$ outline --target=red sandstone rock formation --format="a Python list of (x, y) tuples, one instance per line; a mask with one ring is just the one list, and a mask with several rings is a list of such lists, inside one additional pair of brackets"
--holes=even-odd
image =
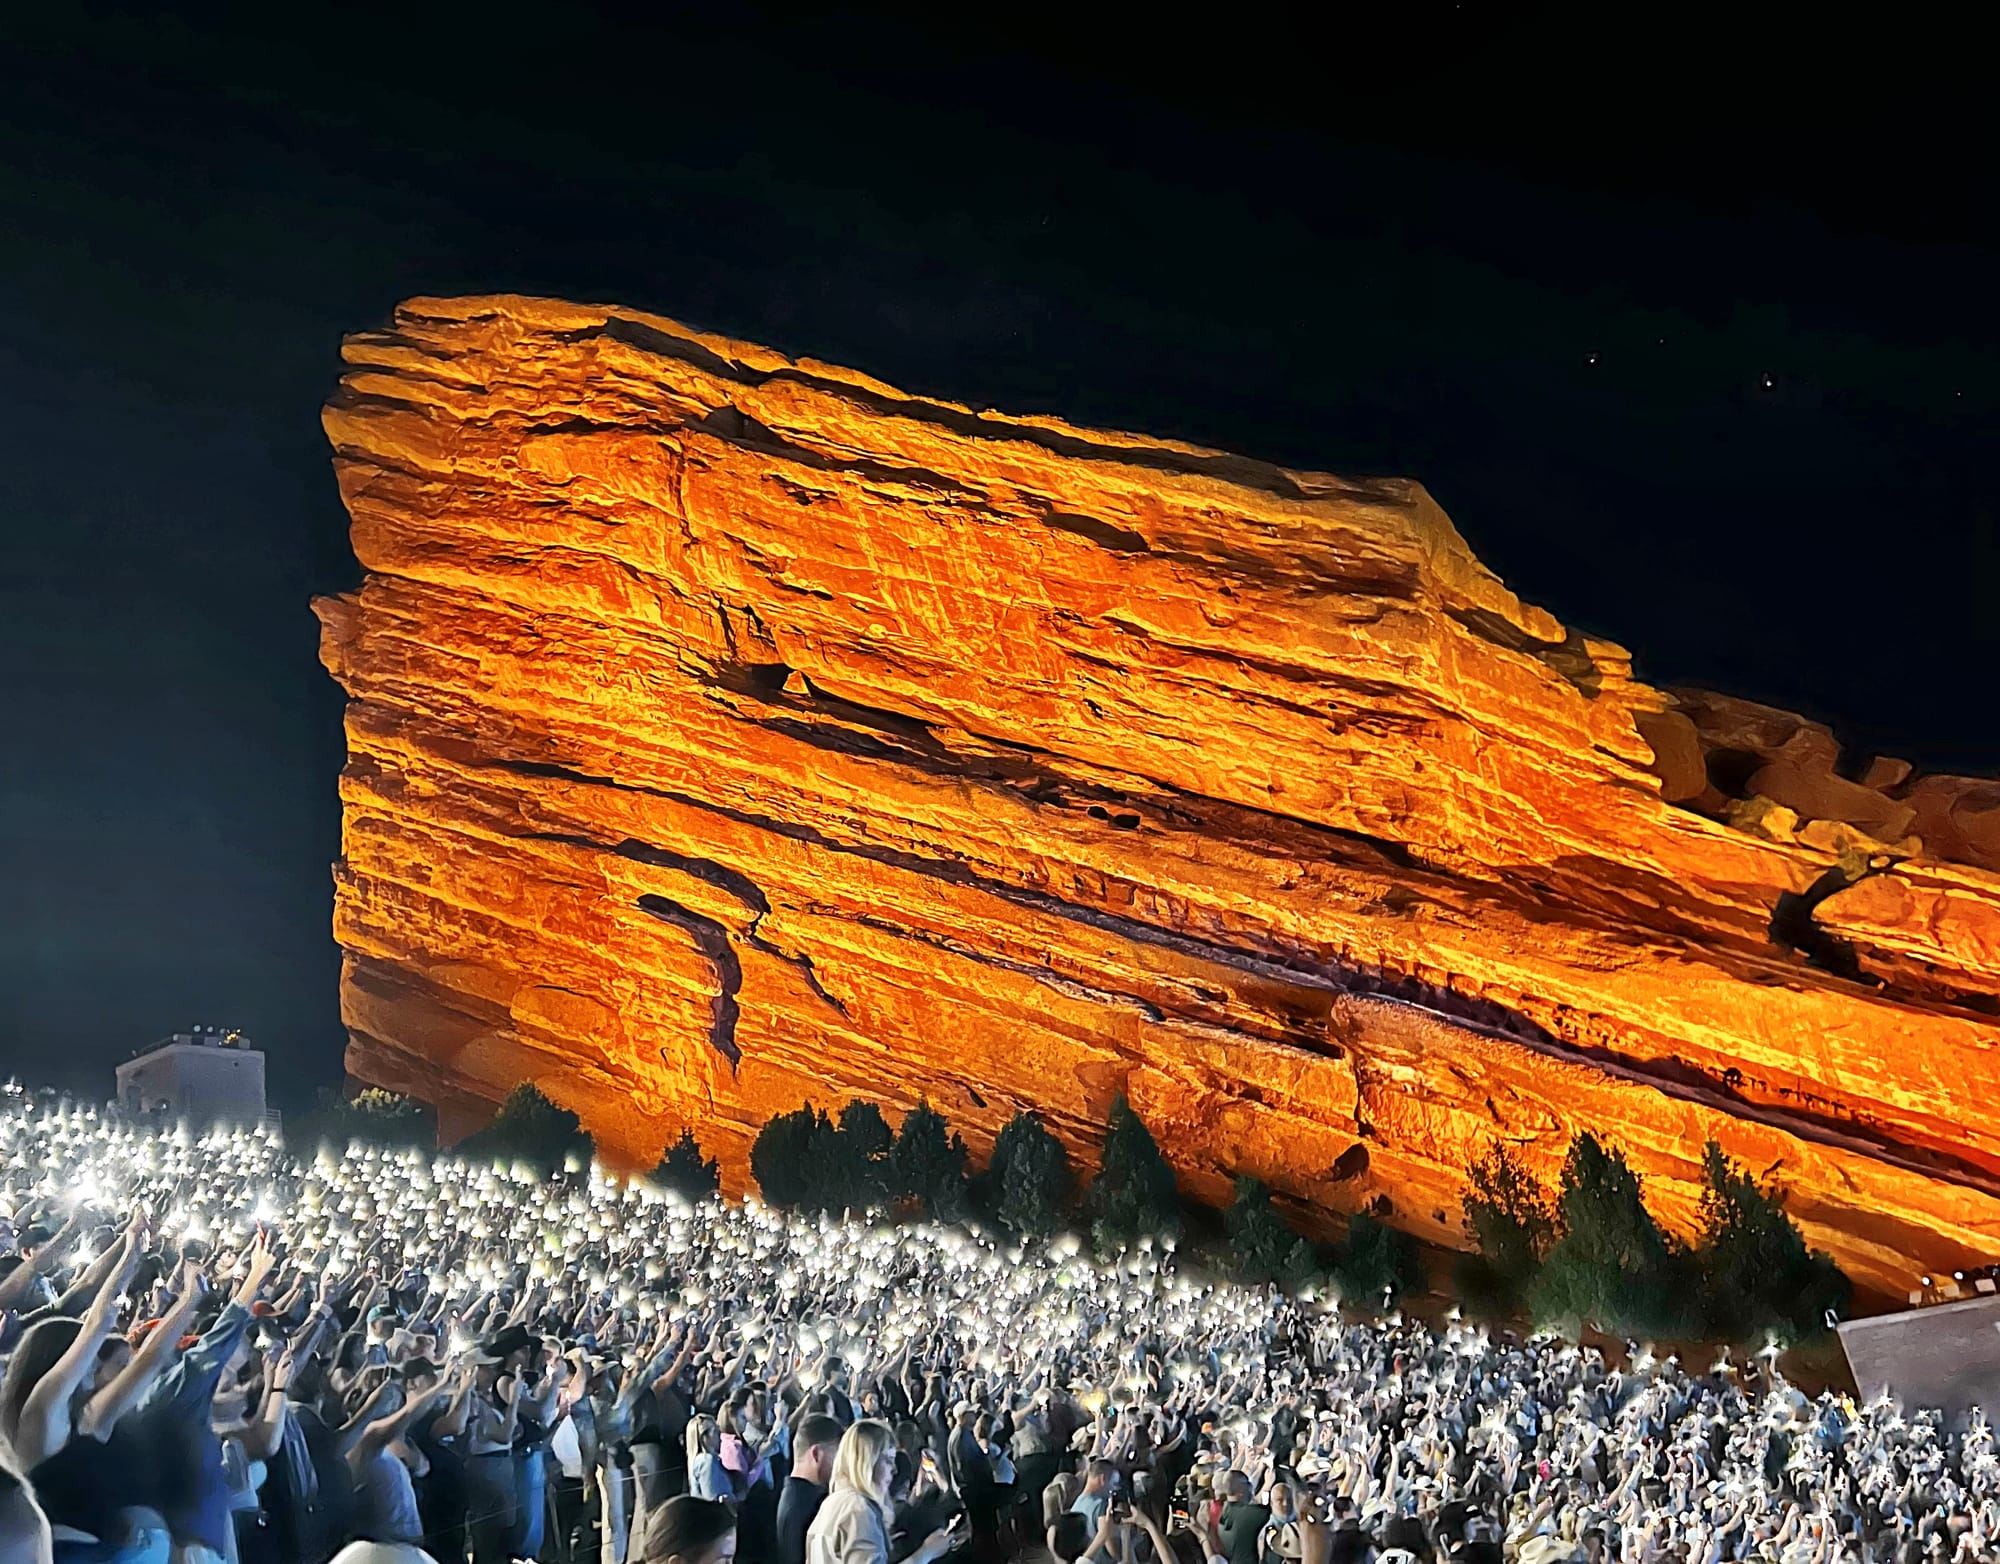
[(1224, 1199), (1230, 1174), (1252, 1172), (1306, 1208), (1376, 1208), (1428, 1239), (1457, 1243), (1464, 1166), (1499, 1137), (1550, 1178), (1573, 1131), (1593, 1128), (1625, 1149), (1670, 1224), (1691, 1221), (1704, 1139), (1783, 1182), (1808, 1235), (1876, 1287), (2000, 1252), (2000, 1069), (2000, 788), (1880, 761), (1850, 780), (1828, 730), (1770, 707), (1636, 682), (1626, 653), (1517, 600), (1475, 557), (1420, 485), (1293, 472), (1205, 449), (915, 399), (869, 378), (622, 310), (494, 297), (406, 304), (390, 330), (355, 336), (326, 423), (367, 584), (321, 605), (326, 663), (351, 696), (336, 915), (353, 1074), (437, 1101), (463, 1127), (524, 1077), (579, 1112), (613, 1153), (645, 1161), (686, 1121), (740, 1182), (756, 1127), (803, 1100), (935, 1101), (980, 1149), (1015, 1108), (1032, 1104), (1088, 1159), (1114, 1092), (1127, 1091), (1197, 1198)]

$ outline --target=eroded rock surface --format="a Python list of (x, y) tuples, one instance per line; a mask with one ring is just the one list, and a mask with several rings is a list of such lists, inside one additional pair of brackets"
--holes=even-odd
[(440, 1102), (448, 1125), (470, 1125), (521, 1078), (581, 1112), (608, 1150), (641, 1162), (690, 1121), (740, 1184), (756, 1127), (804, 1100), (935, 1101), (981, 1150), (1016, 1107), (1034, 1105), (1088, 1161), (1114, 1092), (1127, 1092), (1199, 1198), (1250, 1171), (1306, 1208), (1378, 1210), (1429, 1239), (1456, 1243), (1465, 1165), (1499, 1137), (1551, 1179), (1571, 1133), (1592, 1128), (1624, 1147), (1670, 1221), (1691, 1222), (1704, 1139), (1784, 1181), (1808, 1233), (1872, 1286), (2000, 1253), (2000, 1130), (1985, 1109), (2000, 1081), (2000, 788), (1882, 760), (1850, 772), (1826, 728), (1750, 703), (1636, 682), (1627, 654), (1517, 600), (1477, 559), (1419, 484), (1300, 473), (1170, 442), (972, 411), (635, 312), (515, 298), (411, 301), (388, 330), (350, 339), (345, 380), (324, 415), (367, 584), (321, 605), (324, 660), (351, 696), (336, 915), (353, 1074)]

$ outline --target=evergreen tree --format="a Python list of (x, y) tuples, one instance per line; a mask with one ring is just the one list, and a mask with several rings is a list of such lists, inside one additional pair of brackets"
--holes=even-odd
[(1462, 1203), (1466, 1222), (1477, 1244), (1477, 1253), (1459, 1257), (1457, 1273), (1460, 1290), (1477, 1309), (1503, 1313), (1519, 1306), (1554, 1238), (1555, 1222), (1546, 1197), (1507, 1144), (1495, 1142), (1469, 1169), (1471, 1191)]
[(751, 1149), (750, 1168), (763, 1200), (774, 1207), (810, 1212), (826, 1209), (825, 1174), (828, 1144), (837, 1133), (825, 1113), (809, 1104), (791, 1113), (774, 1116), (762, 1127)]
[(949, 1133), (945, 1119), (924, 1100), (903, 1119), (890, 1154), (891, 1184), (896, 1196), (912, 1200), (923, 1214), (935, 1221), (948, 1222), (961, 1220), (967, 1210), (967, 1150), (961, 1137)]
[(1111, 1104), (1105, 1148), (1099, 1172), (1088, 1190), (1087, 1203), (1097, 1247), (1108, 1255), (1143, 1238), (1177, 1238), (1182, 1231), (1183, 1215), (1174, 1177), (1149, 1130), (1121, 1092)]
[(459, 1144), (454, 1151), (465, 1158), (527, 1163), (545, 1178), (560, 1169), (588, 1167), (595, 1147), (576, 1114), (553, 1103), (531, 1082), (519, 1083), (503, 1101), (492, 1122)]
[(1348, 1231), (1333, 1253), (1330, 1270), (1341, 1297), (1359, 1304), (1378, 1305), (1390, 1297), (1423, 1290), (1422, 1268), (1414, 1241), (1406, 1234), (1383, 1223), (1366, 1211), (1352, 1217)]
[(691, 1129), (684, 1127), (680, 1137), (666, 1148), (652, 1175), (653, 1182), (661, 1188), (677, 1193), (690, 1202), (697, 1203), (713, 1196), (719, 1191), (719, 1163), (713, 1159), (705, 1159)]
[(985, 1178), (990, 1208), (999, 1223), (1025, 1236), (1046, 1237), (1056, 1231), (1069, 1193), (1070, 1173), (1064, 1149), (1032, 1110), (1024, 1110), (1015, 1114), (999, 1132)]
[(1294, 1241), (1286, 1255), (1278, 1279), (1286, 1291), (1297, 1294), (1311, 1288), (1316, 1289), (1326, 1284), (1327, 1276), (1324, 1258), (1318, 1247), (1302, 1236)]
[(1560, 1232), (1529, 1290), (1529, 1303), (1537, 1321), (1573, 1331), (1584, 1325), (1609, 1332), (1675, 1333), (1692, 1325), (1686, 1258), (1659, 1227), (1641, 1200), (1639, 1181), (1620, 1154), (1586, 1133), (1574, 1139), (1566, 1156), (1558, 1202)]
[(829, 1200), (829, 1209), (859, 1209), (884, 1206), (890, 1199), (891, 1172), (889, 1159), (895, 1138), (877, 1104), (857, 1099), (843, 1107), (838, 1121), (837, 1176)]
[(1826, 1311), (1844, 1312), (1851, 1295), (1851, 1284), (1826, 1253), (1809, 1251), (1802, 1234), (1783, 1209), (1775, 1190), (1762, 1188), (1748, 1171), (1730, 1161), (1712, 1140), (1704, 1152), (1704, 1190), (1700, 1208), (1701, 1232), (1694, 1258), (1705, 1332), (1739, 1342), (1774, 1333), (1795, 1340), (1824, 1333)]
[(1238, 1279), (1253, 1286), (1283, 1279), (1293, 1247), (1302, 1241), (1284, 1223), (1272, 1206), (1268, 1189), (1259, 1179), (1239, 1175), (1234, 1182), (1234, 1198), (1225, 1218), (1230, 1266)]

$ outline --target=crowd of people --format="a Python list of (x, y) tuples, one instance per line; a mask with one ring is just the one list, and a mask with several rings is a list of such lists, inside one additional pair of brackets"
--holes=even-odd
[(1071, 1241), (1023, 1247), (965, 1229), (789, 1216), (753, 1203), (688, 1202), (590, 1168), (553, 1176), (360, 1146), (295, 1155), (264, 1131), (143, 1128), (94, 1108), (14, 1099), (0, 1121), (0, 1559), (350, 1561), (869, 1564), (1042, 1553), (1093, 1564), (1505, 1564), (1942, 1563), (2000, 1558), (2000, 1465), (1988, 1425), (1792, 1388), (1767, 1358), (1697, 1367), (1446, 1323), (1345, 1315), (1335, 1304), (1203, 1281), (1164, 1249), (1094, 1263)]

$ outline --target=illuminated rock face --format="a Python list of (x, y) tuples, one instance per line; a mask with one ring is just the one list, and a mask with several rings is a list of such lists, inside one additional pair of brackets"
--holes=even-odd
[(468, 1127), (523, 1078), (580, 1112), (609, 1151), (645, 1162), (687, 1121), (740, 1185), (756, 1127), (802, 1101), (935, 1102), (981, 1151), (1015, 1108), (1033, 1105), (1088, 1162), (1114, 1093), (1127, 1091), (1196, 1197), (1218, 1202), (1237, 1171), (1336, 1213), (1372, 1204), (1424, 1238), (1456, 1243), (1465, 1165), (1501, 1137), (1551, 1180), (1572, 1132), (1593, 1129), (1624, 1149), (1670, 1224), (1691, 1223), (1704, 1140), (1783, 1181), (1810, 1236), (1876, 1287), (1999, 1252), (2000, 800), (1994, 787), (1877, 761), (1860, 780), (1838, 775), (1826, 730), (1763, 706), (1635, 683), (1627, 654), (1520, 602), (1486, 571), (1418, 484), (1301, 474), (1187, 446), (923, 401), (858, 375), (619, 310), (492, 297), (406, 304), (389, 331), (356, 336), (326, 421), (366, 586), (320, 606), (326, 663), (351, 696), (336, 914), (352, 1074), (440, 1102), (448, 1129)]

